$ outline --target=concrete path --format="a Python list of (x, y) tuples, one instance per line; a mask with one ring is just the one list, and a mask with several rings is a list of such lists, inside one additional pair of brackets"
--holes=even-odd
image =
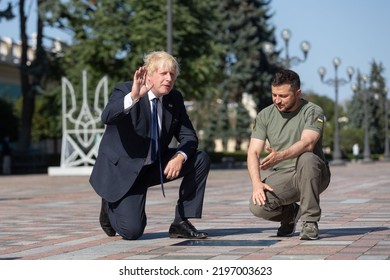
[(287, 238), (276, 238), (278, 224), (261, 220), (251, 215), (248, 209), (248, 201), (252, 190), (246, 169), (211, 170), (206, 191), (203, 219), (192, 221), (198, 229), (207, 231), (210, 237), (205, 240), (194, 241), (168, 238), (167, 231), (172, 220), (179, 182), (173, 182), (166, 185), (166, 198), (163, 198), (159, 187), (150, 188), (147, 205), (148, 223), (144, 236), (138, 241), (127, 241), (118, 236), (114, 237), (107, 237), (100, 228), (98, 221), (100, 206), (100, 200), (88, 183), (88, 177), (53, 177), (42, 175), (0, 176), (0, 260), (158, 260), (321, 260), (390, 260), (390, 163), (376, 162), (371, 164), (355, 163), (331, 167), (332, 175), (331, 184), (321, 197), (323, 215), (320, 225), (320, 239), (315, 241), (301, 241), (298, 236), (301, 225), (296, 226), (298, 231), (294, 236)]

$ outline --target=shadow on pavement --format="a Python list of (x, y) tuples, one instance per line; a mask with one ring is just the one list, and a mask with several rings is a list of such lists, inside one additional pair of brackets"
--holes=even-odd
[(320, 229), (320, 235), (321, 239), (337, 237), (345, 236), (360, 235), (369, 234), (367, 233), (389, 230), (389, 227), (368, 227), (362, 228), (364, 227), (360, 228), (348, 228), (328, 229)]

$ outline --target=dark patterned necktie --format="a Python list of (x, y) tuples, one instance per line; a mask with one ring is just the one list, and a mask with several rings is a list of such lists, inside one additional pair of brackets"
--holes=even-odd
[(153, 162), (158, 161), (159, 170), (161, 187), (164, 198), (165, 194), (163, 182), (163, 175), (161, 161), (161, 155), (160, 142), (159, 135), (158, 114), (158, 103), (159, 99), (157, 98), (153, 98), (152, 101), (152, 121), (151, 142), (152, 140), (151, 147), (151, 159)]

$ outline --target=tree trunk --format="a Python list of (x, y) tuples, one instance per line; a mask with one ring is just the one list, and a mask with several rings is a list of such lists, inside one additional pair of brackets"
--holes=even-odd
[[(20, 70), (22, 94), (23, 98), (22, 107), (21, 128), (19, 138), (19, 149), (26, 152), (29, 148), (31, 143), (32, 122), (35, 109), (35, 98), (41, 86), (41, 81), (45, 71), (46, 61), (45, 52), (43, 46), (43, 22), (38, 11), (37, 24), (37, 37), (35, 58), (31, 65), (27, 65), (28, 57), (27, 59), (28, 41), (26, 31), (26, 16), (24, 12), (24, 8), (25, 0), (20, 0), (20, 26), (22, 49)], [(42, 0), (37, 0), (37, 7), (38, 10)]]
[(22, 110), (21, 125), (19, 139), (19, 150), (25, 151), (29, 148), (31, 136), (31, 129), (34, 101), (34, 96), (32, 95), (30, 82), (29, 81), (27, 65), (27, 59), (28, 41), (26, 33), (26, 16), (24, 10), (25, 2), (24, 0), (20, 0), (19, 8), (20, 20), (21, 47), (21, 56), (20, 69), (21, 87), (23, 100), (22, 105)]

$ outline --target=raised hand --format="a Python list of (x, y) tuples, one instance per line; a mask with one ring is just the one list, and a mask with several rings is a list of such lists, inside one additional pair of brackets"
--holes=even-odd
[(141, 66), (138, 70), (135, 71), (133, 78), (133, 83), (131, 92), (131, 96), (133, 100), (136, 100), (147, 94), (147, 92), (153, 87), (153, 83), (152, 85), (146, 84), (147, 71), (145, 67)]

